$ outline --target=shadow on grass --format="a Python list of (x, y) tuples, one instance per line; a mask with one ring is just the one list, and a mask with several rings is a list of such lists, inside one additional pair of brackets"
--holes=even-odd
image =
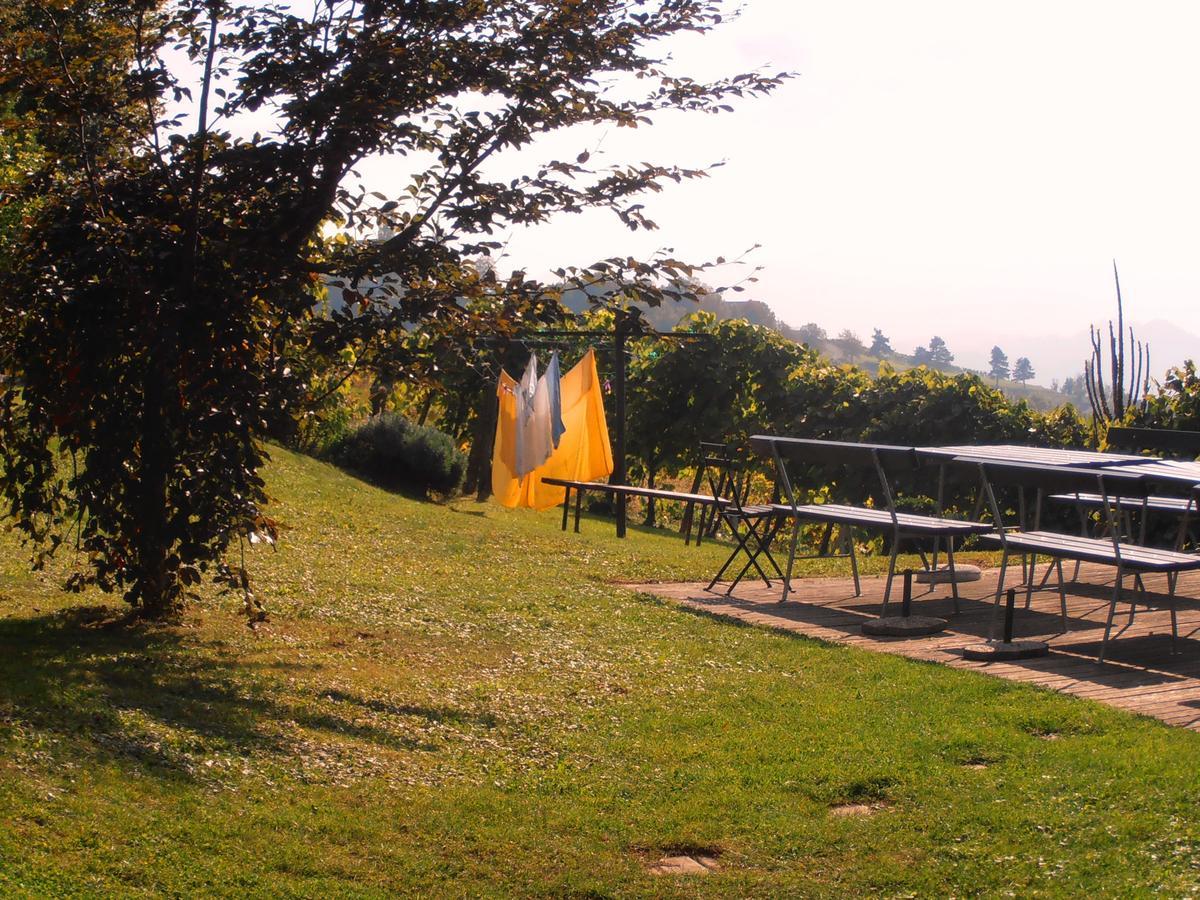
[[(224, 649), (220, 641), (205, 641), (177, 627), (116, 625), (107, 607), (82, 607), (34, 617), (0, 619), (0, 735), (33, 734), (38, 740), (59, 739), (63, 748), (94, 761), (138, 764), (145, 773), (169, 779), (192, 779), (198, 758), (214, 755), (290, 760), (314, 739), (300, 729), (364, 742), (394, 750), (437, 751), (439, 746), (370, 720), (361, 709), (327, 701), (356, 699), (319, 696), (309, 703), (274, 694), (272, 681), (281, 673), (318, 669), (314, 663), (248, 663)], [(432, 720), (471, 723), (471, 714), (451, 710), (423, 710), (415, 706), (399, 708)], [(376, 701), (358, 699), (364, 709)]]
[(370, 711), (403, 717), (419, 717), (433, 724), (446, 723), (494, 728), (497, 723), (496, 717), (489, 713), (475, 713), (447, 706), (435, 706), (393, 703), (389, 701), (373, 698), (366, 698), (338, 690), (330, 690), (323, 693), (324, 698), (344, 703), (355, 704)]

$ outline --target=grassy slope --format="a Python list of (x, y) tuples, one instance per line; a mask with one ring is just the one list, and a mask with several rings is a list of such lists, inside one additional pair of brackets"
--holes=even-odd
[[(321, 464), (280, 451), (269, 475), (289, 528), (279, 553), (257, 552), (253, 562), (273, 609), (273, 623), (255, 633), (240, 625), (232, 600), (199, 603), (178, 628), (110, 628), (95, 596), (62, 598), (49, 579), (28, 576), (11, 542), (0, 561), (0, 893), (440, 894), (887, 894), (1191, 892), (1198, 884), (1194, 845), (1200, 838), (1200, 737), (1088, 703), (978, 676), (720, 622), (622, 592), (609, 580), (695, 577), (711, 570), (723, 548), (685, 548), (675, 536), (636, 534), (620, 543), (597, 521), (580, 536), (558, 532), (556, 518), (460, 503), (450, 508), (404, 501), (345, 478)], [(723, 871), (695, 881), (645, 875), (643, 862), (677, 846), (719, 850)], [(881, 804), (873, 817), (838, 818), (827, 809), (846, 800)]]

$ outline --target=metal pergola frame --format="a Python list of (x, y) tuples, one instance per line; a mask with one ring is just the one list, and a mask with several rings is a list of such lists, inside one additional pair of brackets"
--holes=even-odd
[[(603, 338), (612, 340), (611, 348), (614, 355), (614, 397), (615, 403), (614, 470), (609, 482), (618, 485), (627, 485), (627, 471), (625, 450), (626, 438), (626, 345), (630, 339), (649, 338), (657, 339), (711, 341), (712, 335), (695, 332), (662, 332), (634, 327), (640, 316), (637, 310), (617, 310), (615, 327), (610, 330), (582, 330), (556, 329), (538, 330), (525, 337), (516, 336), (505, 341), (509, 344), (522, 344), (526, 346), (559, 346), (562, 338)], [(617, 537), (624, 538), (627, 532), (626, 513), (627, 497), (619, 494), (616, 498), (617, 508)]]

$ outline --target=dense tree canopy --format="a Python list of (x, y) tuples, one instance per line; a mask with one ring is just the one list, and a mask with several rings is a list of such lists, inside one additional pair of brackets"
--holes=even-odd
[[(770, 92), (780, 78), (752, 73), (706, 84), (667, 71), (658, 42), (680, 33), (706, 33), (728, 14), (719, 0), (556, 2), (428, 2), (424, 0), (321, 0), (310, 7), (215, 0), (77, 0), (61, 3), (13, 0), (0, 6), (0, 93), (13, 97), (43, 151), (35, 170), (10, 200), (41, 199), (0, 306), (0, 363), (7, 377), (0, 402), (3, 490), (21, 528), (48, 549), (71, 528), (90, 565), (75, 580), (121, 590), (139, 613), (158, 616), (173, 608), (212, 566), (255, 607), (244, 569), (223, 562), (231, 542), (274, 538), (260, 477), (264, 437), (291, 429), (311, 399), (311, 353), (355, 345), (359, 361), (400, 323), (468, 323), (477, 303), (509, 302), (514, 321), (547, 290), (520, 274), (504, 280), (463, 263), (494, 248), (494, 231), (592, 207), (609, 209), (632, 229), (653, 227), (639, 196), (705, 172), (657, 162), (597, 167), (586, 153), (532, 165), (523, 176), (491, 177), (488, 163), (546, 133), (579, 125), (644, 126), (662, 110), (723, 111), (735, 97)], [(671, 294), (690, 269), (665, 255), (649, 262), (619, 259), (560, 271), (561, 280), (618, 284), (625, 295), (650, 302)], [(372, 154), (392, 154), (407, 166), (410, 182), (396, 199), (365, 193), (351, 176), (356, 165)], [(320, 276), (339, 276), (348, 306), (329, 320), (313, 317)], [(348, 231), (387, 229), (383, 241), (325, 240), (322, 229), (330, 223)]]
[(1023, 384), (1036, 376), (1036, 374), (1029, 358), (1025, 357), (1019, 357), (1016, 362), (1013, 369), (1012, 375), (1012, 379)]
[(873, 329), (872, 341), (868, 351), (873, 356), (882, 357), (890, 355), (894, 352), (889, 340), (879, 328)]
[(939, 336), (935, 335), (930, 340), (928, 349), (929, 353), (929, 361), (936, 366), (947, 366), (953, 363), (954, 356), (950, 351), (945, 341)]
[(694, 462), (700, 441), (740, 442), (753, 432), (770, 430), (780, 409), (786, 409), (789, 375), (803, 360), (815, 360), (817, 354), (765, 327), (738, 320), (719, 321), (711, 313), (699, 312), (681, 322), (677, 330), (703, 336), (701, 341), (645, 340), (637, 342), (630, 373), (628, 407), (629, 424), (628, 451), (651, 486), (660, 470), (674, 471)]
[(1006, 379), (1009, 377), (1010, 369), (1008, 357), (998, 345), (992, 348), (989, 361), (989, 373), (995, 380)]

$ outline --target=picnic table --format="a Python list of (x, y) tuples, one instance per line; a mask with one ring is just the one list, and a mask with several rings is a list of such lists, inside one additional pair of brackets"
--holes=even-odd
[[(1134, 592), (1149, 600), (1142, 575), (1166, 575), (1168, 600), (1172, 613), (1172, 639), (1176, 636), (1174, 609), (1178, 573), (1200, 567), (1200, 555), (1133, 544), (1124, 538), (1118, 518), (1131, 500), (1145, 510), (1158, 498), (1157, 485), (1186, 486), (1185, 512), (1200, 493), (1200, 463), (1157, 460), (1130, 454), (1032, 447), (1012, 444), (905, 447), (809, 440), (756, 434), (750, 444), (761, 455), (773, 457), (787, 503), (775, 506), (794, 521), (830, 521), (850, 527), (875, 527), (893, 533), (889, 589), (899, 537), (921, 535), (935, 540), (934, 568), (938, 541), (945, 539), (952, 554), (953, 537), (975, 533), (1002, 552), (1001, 574), (995, 600), (997, 610), (1004, 585), (1004, 573), (1011, 556), (1021, 556), (1027, 601), (1034, 588), (1037, 555), (1051, 559), (1046, 577), (1056, 568), (1065, 630), (1067, 623), (1066, 597), (1062, 560), (1102, 562), (1117, 569), (1098, 661), (1103, 662), (1118, 602), (1125, 599), (1124, 576), (1132, 576)], [(787, 462), (873, 466), (879, 478), (885, 508), (798, 504), (785, 466)], [(1041, 502), (1056, 491), (1074, 502), (1095, 493), (1108, 527), (1107, 537), (1069, 535), (1042, 529)], [(889, 483), (892, 473), (922, 465), (938, 465), (938, 508), (935, 516), (916, 516), (897, 512)], [(943, 519), (944, 478), (948, 468), (981, 476), (981, 490), (975, 514), (967, 521)], [(1018, 489), (1021, 512), (1019, 524), (1006, 523), (993, 486)], [(1026, 521), (1024, 493), (1029, 488), (1038, 493), (1032, 521)], [(797, 532), (792, 538), (782, 600), (788, 596)], [(984, 526), (979, 521), (985, 499), (991, 510), (993, 523)], [(777, 527), (767, 535), (766, 546), (773, 540)], [(1134, 598), (1129, 598), (1131, 622)]]

